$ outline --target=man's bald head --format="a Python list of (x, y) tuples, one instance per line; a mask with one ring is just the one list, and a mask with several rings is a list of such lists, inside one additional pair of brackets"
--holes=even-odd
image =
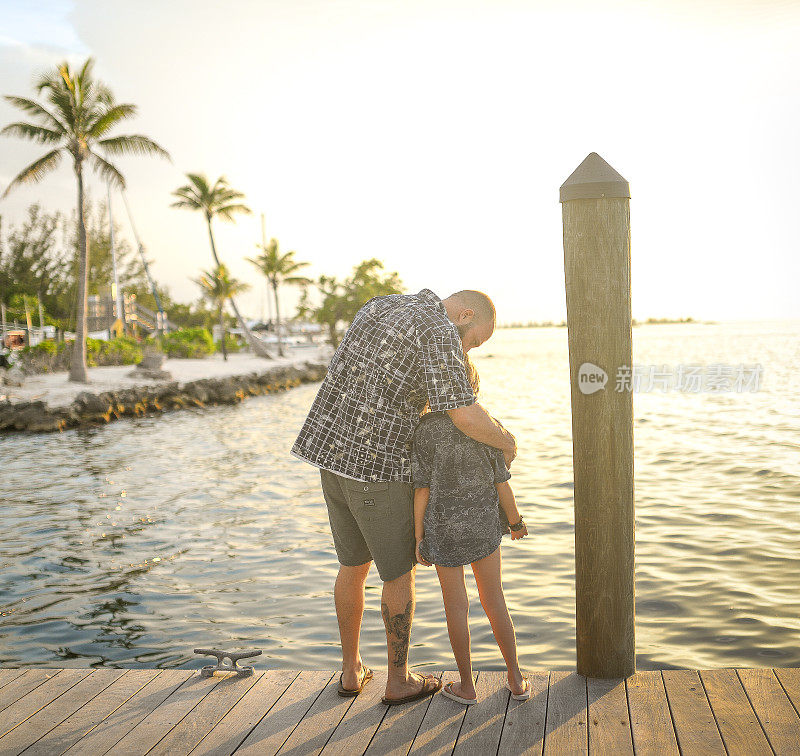
[(492, 301), (485, 293), (475, 290), (462, 290), (451, 295), (443, 301), (451, 321), (457, 326), (465, 351), (480, 345), (490, 338), (494, 330), (496, 321), (496, 311)]

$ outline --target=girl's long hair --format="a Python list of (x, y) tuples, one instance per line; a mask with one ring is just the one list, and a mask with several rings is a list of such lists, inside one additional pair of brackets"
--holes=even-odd
[(466, 351), (463, 353), (463, 357), (468, 379), (471, 386), (476, 397), (478, 396), (480, 385), (480, 378), (477, 369)]
[[(473, 390), (476, 400), (479, 394), (480, 382), (479, 375), (477, 369), (465, 350), (462, 354), (463, 360), (468, 380)], [(430, 412), (430, 407), (427, 401), (422, 411), (420, 417), (421, 417)]]

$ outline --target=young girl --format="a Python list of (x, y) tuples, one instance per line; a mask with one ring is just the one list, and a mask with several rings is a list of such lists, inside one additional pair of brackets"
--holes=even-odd
[[(412, 452), (412, 469), (415, 491), (414, 505), (417, 560), (423, 565), (436, 567), (443, 595), (449, 637), (460, 676), (460, 682), (449, 682), (442, 690), (443, 695), (465, 705), (477, 702), (472, 671), (468, 614), (469, 607), (463, 565), (471, 564), (482, 605), (508, 669), (508, 688), (515, 699), (524, 700), (530, 697), (530, 682), (522, 675), (518, 662), (514, 628), (506, 606), (501, 580), (501, 536), (511, 531), (512, 541), (528, 535), (508, 481), (510, 477), (502, 451), (472, 439), (456, 428), (447, 412), (429, 412), (423, 415), (414, 433)], [(479, 385), (477, 372), (465, 352), (466, 371), (477, 396)]]

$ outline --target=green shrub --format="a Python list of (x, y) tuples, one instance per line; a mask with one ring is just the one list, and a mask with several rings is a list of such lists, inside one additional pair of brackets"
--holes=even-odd
[[(235, 353), (240, 352), (243, 347), (237, 338), (231, 335), (226, 333), (225, 338), (225, 345), (228, 353)], [(215, 344), (216, 351), (222, 353), (221, 341), (217, 341)]]
[[(25, 347), (18, 353), (23, 371), (28, 374), (45, 373), (68, 370), (74, 342), (65, 343), (61, 342), (46, 341), (31, 347)], [(141, 361), (143, 354), (141, 346), (136, 340), (129, 337), (122, 337), (104, 341), (87, 337), (87, 366), (91, 367), (136, 364)]]
[(160, 336), (160, 345), (165, 354), (172, 358), (202, 358), (212, 354), (216, 350), (211, 333), (205, 328), (186, 328)]
[[(125, 336), (105, 341), (96, 342), (92, 355), (92, 359), (96, 365), (128, 365), (137, 364), (142, 360), (143, 354), (141, 346), (135, 339)], [(89, 348), (87, 339), (87, 361), (89, 357)]]
[(26, 374), (33, 374), (55, 372), (67, 369), (71, 352), (67, 344), (61, 342), (45, 341), (33, 346), (25, 347), (18, 352), (19, 365)]

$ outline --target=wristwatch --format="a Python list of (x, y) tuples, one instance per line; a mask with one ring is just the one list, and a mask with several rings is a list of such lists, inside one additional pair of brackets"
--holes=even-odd
[(524, 519), (520, 517), (519, 521), (514, 524), (509, 523), (509, 526), (512, 531), (517, 531), (522, 530), (525, 526)]

